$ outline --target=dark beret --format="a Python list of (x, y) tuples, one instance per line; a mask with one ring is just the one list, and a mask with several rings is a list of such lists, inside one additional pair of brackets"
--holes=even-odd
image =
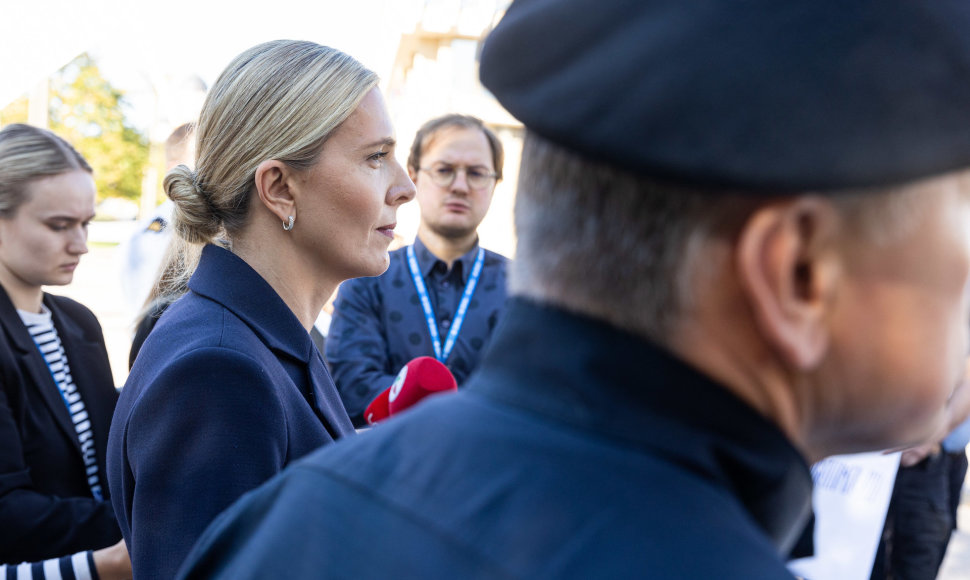
[(644, 174), (696, 184), (766, 191), (829, 190), (900, 183), (970, 166), (970, 3), (966, 0), (746, 0), (516, 0), (483, 44), (480, 67), (481, 80), (505, 108), (530, 130), (584, 156)]

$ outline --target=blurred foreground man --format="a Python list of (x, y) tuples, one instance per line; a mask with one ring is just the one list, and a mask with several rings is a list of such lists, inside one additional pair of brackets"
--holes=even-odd
[(511, 269), (511, 302), (480, 368), (462, 393), (433, 400), (365, 435), (314, 454), (236, 505), (212, 526), (191, 557), (187, 577), (538, 578), (787, 579), (785, 560), (810, 515), (811, 479), (807, 464), (826, 455), (917, 444), (945, 428), (967, 356), (970, 243), (970, 5), (964, 2), (666, 1), (518, 0), (485, 43), (481, 58), (482, 82), (527, 128), (516, 209), (518, 251)]

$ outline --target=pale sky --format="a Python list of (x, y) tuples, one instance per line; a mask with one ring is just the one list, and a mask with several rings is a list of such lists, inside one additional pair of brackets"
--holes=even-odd
[[(0, 108), (19, 97), (85, 50), (95, 58), (107, 80), (127, 94), (129, 121), (154, 139), (163, 140), (176, 125), (196, 120), (202, 97), (179, 110), (190, 114), (158, 114), (157, 109), (172, 111), (171, 101), (157, 105), (152, 88), (175, 76), (198, 75), (209, 87), (234, 56), (258, 43), (281, 38), (309, 40), (343, 50), (379, 74), (384, 82), (388, 79), (402, 34), (412, 32), (419, 21), (436, 29), (455, 25), (471, 13), (473, 28), (489, 21), (498, 6), (505, 6), (508, 0), (235, 0), (154, 0), (150, 3), (139, 0), (0, 0)], [(480, 232), (490, 248), (512, 255), (514, 246), (510, 232), (514, 179), (500, 184), (491, 211)], [(399, 232), (408, 240), (417, 228), (418, 206), (410, 203), (399, 212)], [(395, 117), (395, 127), (404, 143), (409, 144), (414, 131), (430, 114), (407, 122)], [(398, 147), (402, 163), (409, 147)], [(442, 92), (454, 87), (443, 82)], [(389, 105), (395, 95), (387, 94)], [(402, 116), (414, 113), (409, 108)]]
[(389, 73), (401, 33), (411, 31), (420, 16), (425, 0), (240, 0), (231, 3), (220, 0), (165, 0), (154, 2), (130, 0), (4, 0), (0, 8), (0, 106), (10, 102), (84, 50), (95, 56), (108, 80), (125, 91), (139, 110), (134, 113), (140, 119), (153, 82), (168, 75), (197, 74), (210, 86), (226, 64), (238, 53), (260, 42), (280, 38), (305, 39), (332, 46), (352, 55), (385, 78)]

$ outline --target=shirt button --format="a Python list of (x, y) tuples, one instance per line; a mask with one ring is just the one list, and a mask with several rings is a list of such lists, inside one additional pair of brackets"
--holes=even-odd
[(446, 319), (442, 320), (441, 324), (444, 329), (446, 329), (450, 328), (451, 322), (449, 319)]
[(442, 280), (441, 285), (443, 288), (447, 288), (451, 285), (450, 284), (448, 280)]

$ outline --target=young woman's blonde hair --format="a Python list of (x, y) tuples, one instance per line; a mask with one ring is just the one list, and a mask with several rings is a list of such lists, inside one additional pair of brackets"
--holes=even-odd
[(255, 187), (254, 178), (257, 166), (265, 160), (274, 159), (300, 170), (312, 167), (329, 136), (357, 107), (365, 95), (379, 83), (377, 75), (349, 56), (337, 50), (306, 41), (276, 40), (255, 46), (236, 57), (221, 74), (207, 96), (196, 127), (196, 170), (181, 165), (171, 170), (164, 179), (165, 191), (175, 204), (173, 224), (176, 236), (149, 302), (183, 294), (205, 243), (231, 244), (233, 235), (245, 224)]
[(35, 180), (58, 175), (67, 171), (81, 170), (91, 173), (92, 169), (83, 157), (65, 140), (48, 130), (22, 124), (11, 124), (0, 130), (0, 216), (9, 217), (16, 213), (17, 209), (27, 200), (27, 185)]

